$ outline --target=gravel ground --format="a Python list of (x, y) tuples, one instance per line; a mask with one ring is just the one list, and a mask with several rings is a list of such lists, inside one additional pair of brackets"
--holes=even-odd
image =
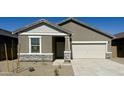
[[(7, 70), (8, 72), (6, 61), (1, 61), (0, 64), (0, 75), (3, 76), (57, 76), (55, 75), (64, 76), (72, 76), (74, 75), (73, 72), (72, 66), (70, 65), (54, 66), (52, 62), (20, 62), (20, 69), (19, 69), (17, 74), (16, 72), (16, 66), (17, 68), (16, 64), (17, 60), (13, 60), (15, 61), (9, 61), (9, 71), (10, 71), (8, 74)], [(29, 70), (30, 67), (33, 67), (35, 70), (31, 72)], [(15, 69), (14, 71), (12, 70)]]

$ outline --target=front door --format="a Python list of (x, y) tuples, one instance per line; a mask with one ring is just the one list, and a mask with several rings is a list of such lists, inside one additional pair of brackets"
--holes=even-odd
[(62, 58), (63, 60), (64, 56), (64, 42), (56, 42), (56, 58)]

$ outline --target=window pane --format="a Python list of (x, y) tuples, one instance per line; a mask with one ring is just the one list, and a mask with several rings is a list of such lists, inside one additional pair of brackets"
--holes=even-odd
[(31, 45), (39, 45), (39, 38), (31, 38)]
[(31, 46), (31, 52), (34, 53), (39, 53), (40, 51), (39, 47), (40, 48), (39, 46)]

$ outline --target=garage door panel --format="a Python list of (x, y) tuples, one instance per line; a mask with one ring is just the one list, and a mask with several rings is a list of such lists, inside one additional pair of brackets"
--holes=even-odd
[(72, 45), (72, 48), (73, 58), (105, 58), (105, 56), (106, 44), (75, 44), (77, 45)]

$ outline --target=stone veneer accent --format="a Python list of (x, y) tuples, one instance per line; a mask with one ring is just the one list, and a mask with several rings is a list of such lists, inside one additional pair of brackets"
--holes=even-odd
[(71, 60), (71, 51), (64, 51), (64, 61), (66, 62), (70, 62)]
[(108, 53), (110, 52), (106, 53), (106, 59), (108, 59), (112, 58), (112, 53)]
[(19, 58), (20, 61), (25, 62), (23, 61), (30, 62), (49, 62), (47, 61), (52, 62), (53, 60), (53, 55), (42, 55), (44, 54), (38, 55), (40, 54), (36, 55), (27, 54), (29, 55), (25, 54), (27, 55), (23, 54), (21, 54)]

